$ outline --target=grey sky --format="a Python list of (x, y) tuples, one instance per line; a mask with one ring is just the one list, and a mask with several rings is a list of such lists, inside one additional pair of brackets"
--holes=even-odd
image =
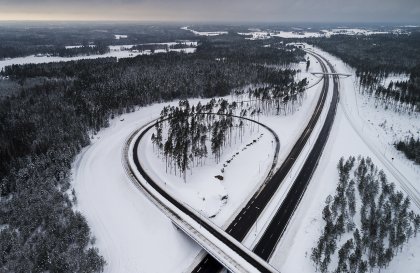
[(342, 22), (420, 22), (420, 0), (211, 0), (87, 0), (0, 0), (0, 20), (43, 20), (146, 20), (169, 21), (271, 21)]

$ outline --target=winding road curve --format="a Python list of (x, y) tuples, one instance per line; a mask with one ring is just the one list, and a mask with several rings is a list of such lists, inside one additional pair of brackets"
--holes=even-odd
[[(176, 223), (182, 220), (181, 216), (172, 210), (168, 214), (169, 207), (162, 202), (161, 198), (168, 201), (203, 227), (232, 250), (234, 251), (260, 272), (278, 272), (265, 262), (228, 235), (224, 232), (208, 222), (207, 219), (203, 219), (191, 209), (166, 192), (153, 181), (145, 171), (138, 158), (138, 147), (141, 140), (146, 134), (151, 129), (158, 123), (165, 120), (156, 121), (146, 126), (136, 130), (129, 136), (123, 151), (124, 166), (131, 180), (146, 193), (149, 198), (154, 198), (153, 202), (163, 210), (165, 214), (170, 215), (172, 221), (182, 229), (190, 236), (189, 231)], [(255, 123), (270, 131), (273, 135), (276, 141), (276, 149), (270, 173), (274, 168), (277, 161), (279, 149), (279, 139), (276, 133), (269, 127), (257, 121), (248, 118), (233, 115), (233, 117), (244, 119)], [(142, 183), (136, 175), (135, 170), (139, 172), (142, 177), (159, 195), (158, 197)], [(130, 165), (130, 146), (132, 143), (132, 155), (134, 166)], [(243, 272), (244, 268), (240, 268), (237, 272)], [(204, 114), (219, 115), (214, 113), (200, 113)], [(200, 242), (193, 238), (201, 245), (205, 248)], [(208, 247), (206, 250), (209, 251)]]

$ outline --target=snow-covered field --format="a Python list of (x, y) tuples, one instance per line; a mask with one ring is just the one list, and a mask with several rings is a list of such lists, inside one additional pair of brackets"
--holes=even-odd
[(336, 29), (326, 30), (322, 30), (322, 31), (326, 37), (328, 37), (332, 35), (342, 34), (347, 35), (367, 35), (382, 34), (386, 34), (390, 32), (384, 31), (376, 31), (368, 29), (354, 28), (334, 28)]
[(24, 57), (20, 57), (2, 60), (0, 60), (0, 70), (7, 66), (15, 64), (27, 64), (31, 63), (34, 64), (54, 62), (70, 61), (86, 59), (93, 59), (110, 57), (123, 58), (128, 58), (143, 54), (140, 52), (135, 53), (130, 51), (122, 50), (119, 51), (112, 51), (108, 53), (101, 55), (78, 56), (74, 57), (63, 57), (49, 56), (51, 57), (46, 56), (38, 57), (34, 55)]
[[(397, 153), (389, 143), (392, 137), (383, 132), (377, 131), (382, 118), (388, 118), (388, 123), (393, 124), (394, 128), (405, 128), (397, 132), (400, 133), (412, 126), (418, 126), (418, 119), (374, 108), (373, 106), (359, 102), (361, 98), (355, 90), (354, 77), (349, 77), (340, 81), (340, 102), (333, 128), (319, 165), (309, 186), (284, 235), (272, 257), (270, 263), (282, 272), (314, 272), (315, 268), (310, 260), (311, 249), (320, 235), (321, 229), (324, 225), (321, 214), (325, 199), (329, 194), (333, 195), (337, 184), (338, 174), (336, 166), (340, 157), (344, 157), (361, 155), (371, 157), (373, 161), (380, 169), (384, 169), (390, 182), (394, 182), (399, 190), (409, 189), (412, 195), (418, 196), (419, 185), (415, 182), (420, 180), (419, 166), (415, 166), (401, 155), (396, 156)], [(420, 257), (420, 237), (412, 239), (393, 260), (387, 269), (382, 269), (381, 272), (420, 272), (420, 265), (418, 261)], [(321, 53), (333, 63), (337, 72), (350, 73), (354, 75), (354, 71), (336, 58), (326, 53)], [(398, 169), (413, 185), (406, 187), (404, 179), (401, 179), (394, 169)], [(418, 213), (420, 209), (412, 202), (412, 208)], [(392, 162), (395, 168), (389, 168), (388, 160)]]
[[(150, 50), (138, 51), (131, 51), (131, 48), (135, 45), (116, 45), (114, 46), (109, 46), (110, 52), (100, 55), (77, 56), (73, 57), (44, 56), (39, 57), (35, 55), (0, 60), (0, 72), (4, 67), (16, 64), (27, 64), (31, 63), (34, 64), (54, 62), (70, 61), (88, 59), (94, 59), (111, 57), (122, 58), (131, 58), (140, 55), (147, 55), (152, 54)], [(190, 41), (186, 41), (187, 45), (192, 46), (190, 47), (179, 49), (172, 49), (167, 50), (163, 49), (159, 50), (155, 50), (155, 53), (179, 52), (186, 53), (194, 53), (196, 49), (197, 42)], [(66, 46), (66, 48), (76, 48), (82, 46)], [(164, 43), (169, 45), (173, 43)]]
[(181, 27), (181, 29), (185, 30), (190, 31), (196, 35), (201, 36), (216, 36), (226, 34), (229, 32), (225, 31), (216, 31), (204, 32), (196, 31), (191, 29), (187, 26), (185, 27)]
[(301, 30), (301, 29), (294, 31), (274, 31), (268, 30), (264, 31), (262, 30), (255, 30), (248, 32), (237, 34), (252, 36), (246, 39), (254, 40), (263, 39), (268, 39), (272, 37), (291, 38), (308, 38), (329, 37), (340, 34), (343, 35), (363, 35), (365, 36), (377, 34), (384, 34), (393, 33), (402, 34), (407, 32), (400, 29), (395, 29), (390, 32), (384, 31), (376, 31), (368, 29), (356, 28), (336, 28), (332, 29), (324, 29), (317, 32), (309, 30)]
[(142, 108), (133, 113), (126, 114), (111, 121), (110, 127), (102, 130), (94, 137), (93, 144), (84, 149), (73, 165), (73, 184), (78, 201), (77, 208), (86, 217), (93, 234), (96, 238), (96, 245), (108, 263), (103, 272), (180, 272), (190, 264), (201, 248), (174, 226), (167, 217), (136, 188), (125, 173), (122, 163), (122, 150), (126, 139), (130, 133), (158, 116), (164, 104), (156, 104), (152, 106)]
[(252, 36), (248, 38), (245, 39), (255, 40), (264, 39), (268, 39), (272, 37), (291, 38), (305, 38), (318, 37), (322, 37), (323, 35), (322, 33), (316, 32), (298, 31), (300, 32), (294, 31), (251, 31), (253, 32), (237, 33), (240, 35)]
[(128, 35), (120, 35), (116, 34), (115, 36), (114, 34), (115, 39), (117, 40), (121, 39), (125, 39), (128, 38)]

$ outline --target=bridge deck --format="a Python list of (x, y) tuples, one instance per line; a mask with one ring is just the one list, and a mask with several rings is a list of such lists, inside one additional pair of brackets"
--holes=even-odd
[(332, 73), (316, 72), (311, 72), (311, 74), (316, 75), (330, 75), (334, 76), (335, 75), (340, 76), (344, 76), (348, 77), (352, 75), (351, 74), (339, 73)]

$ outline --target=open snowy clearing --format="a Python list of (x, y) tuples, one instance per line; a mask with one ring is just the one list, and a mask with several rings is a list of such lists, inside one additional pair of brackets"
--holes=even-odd
[(128, 37), (128, 35), (123, 35), (119, 34), (121, 35), (115, 34), (114, 36), (116, 40), (123, 39), (129, 38)]
[(184, 27), (181, 27), (181, 29), (185, 30), (190, 31), (196, 35), (201, 36), (216, 36), (225, 34), (229, 34), (228, 33), (227, 31), (216, 31), (204, 32), (196, 31), (191, 29), (190, 30), (188, 26)]
[[(338, 179), (337, 163), (341, 157), (356, 156), (360, 155), (371, 157), (374, 164), (385, 171), (389, 181), (396, 184), (397, 189), (404, 192), (404, 188), (383, 163), (383, 159), (379, 158), (372, 150), (373, 145), (367, 145), (365, 140), (361, 139), (360, 134), (376, 143), (378, 147), (382, 151), (381, 157), (394, 157), (393, 163), (412, 182), (419, 181), (419, 167), (414, 165), (402, 156), (396, 156), (397, 151), (388, 143), (377, 140), (382, 139), (389, 141), (393, 139), (384, 132), (379, 132), (375, 129), (377, 122), (367, 123), (363, 120), (381, 116), (389, 119), (398, 128), (409, 128), (413, 125), (417, 126), (411, 117), (398, 114), (398, 118), (392, 116), (396, 114), (382, 109), (380, 114), (374, 115), (379, 110), (366, 104), (364, 108), (366, 112), (362, 114), (363, 108), (357, 102), (357, 98), (362, 99), (355, 93), (354, 76), (340, 80), (340, 103), (332, 131), (317, 169), (297, 210), (270, 261), (273, 266), (283, 272), (313, 272), (315, 268), (310, 259), (311, 249), (315, 244), (323, 227), (322, 210), (326, 197), (334, 194)], [(386, 269), (382, 269), (381, 272), (420, 272), (418, 261), (420, 254), (420, 237), (413, 238), (404, 247), (402, 252), (397, 255)], [(316, 51), (327, 57), (335, 67), (337, 72), (350, 73), (354, 75), (354, 71), (336, 58), (324, 52)], [(412, 209), (418, 213), (420, 209), (412, 202)], [(350, 114), (353, 124), (348, 119), (345, 113)], [(418, 191), (420, 185), (413, 183)], [(398, 132), (403, 134), (403, 129)]]

